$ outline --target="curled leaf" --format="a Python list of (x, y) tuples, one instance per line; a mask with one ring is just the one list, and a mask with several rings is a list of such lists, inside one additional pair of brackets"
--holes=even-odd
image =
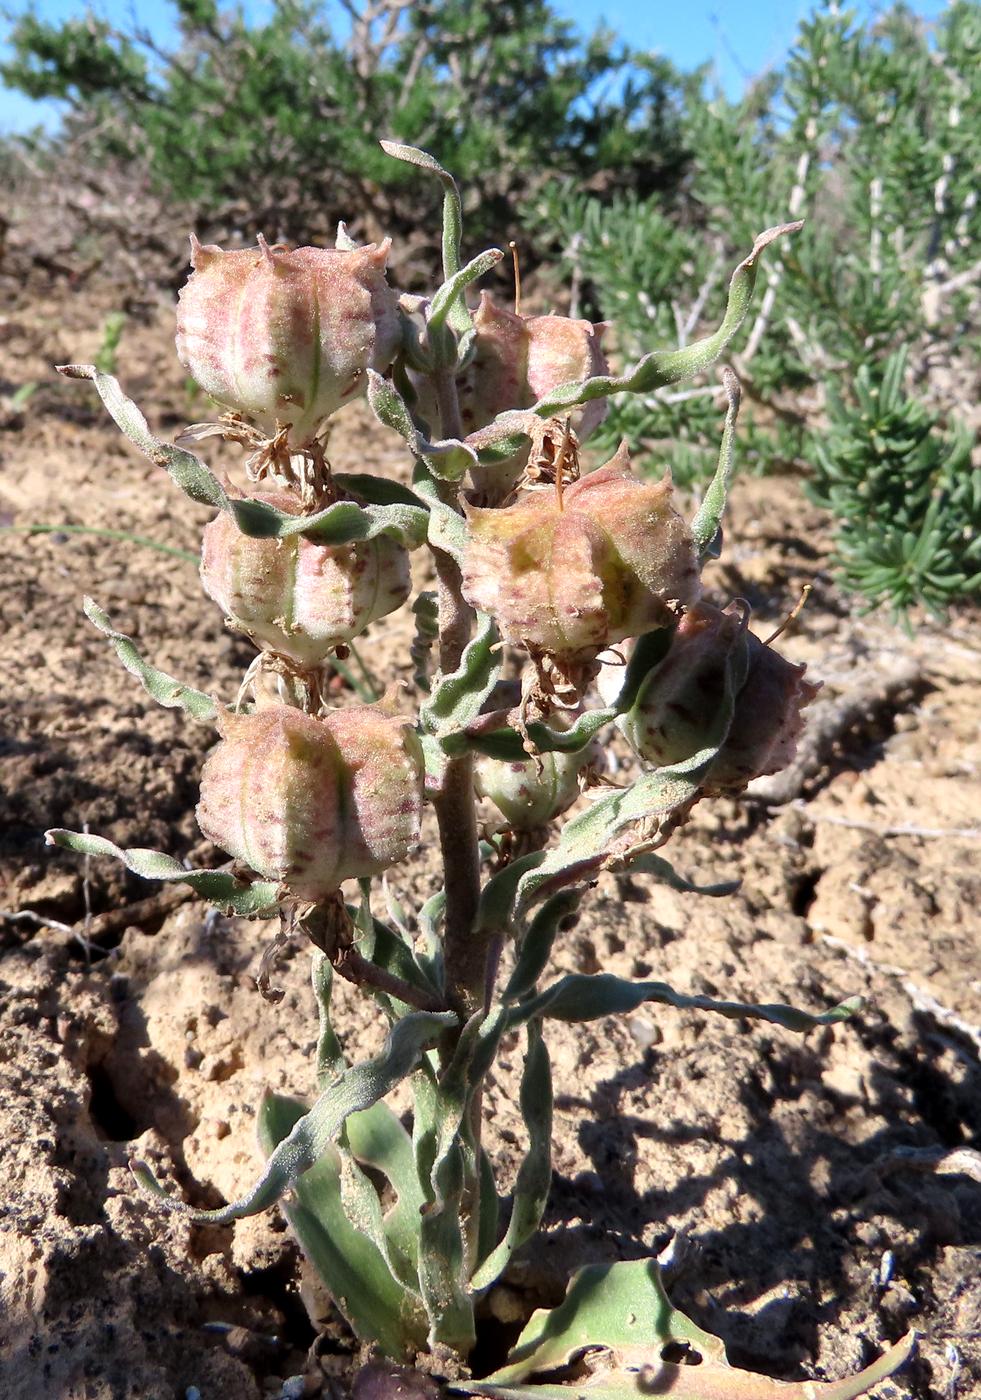
[(96, 835), (55, 828), (45, 832), (45, 843), (89, 855), (108, 855), (120, 860), (134, 873), (146, 879), (187, 884), (201, 897), (209, 901), (226, 914), (236, 914), (242, 917), (268, 917), (278, 911), (278, 883), (273, 881), (261, 881), (245, 884), (229, 872), (188, 869), (170, 855), (145, 848), (121, 848), (105, 838)]
[(167, 673), (155, 668), (144, 660), (130, 637), (114, 629), (108, 615), (87, 595), (82, 602), (85, 615), (111, 643), (119, 659), (127, 670), (138, 678), (149, 695), (165, 708), (181, 708), (192, 718), (203, 721), (214, 721), (217, 712), (215, 702), (206, 694), (183, 684)]
[(273, 1151), (259, 1180), (245, 1196), (220, 1209), (200, 1211), (167, 1194), (145, 1162), (133, 1161), (130, 1168), (142, 1188), (162, 1201), (169, 1209), (200, 1222), (222, 1225), (256, 1214), (274, 1205), (301, 1176), (318, 1162), (328, 1148), (335, 1143), (349, 1115), (371, 1107), (415, 1069), (423, 1053), (446, 1028), (457, 1023), (453, 1013), (412, 1012), (393, 1026), (379, 1055), (346, 1070), (320, 1094), (312, 1109), (301, 1117)]

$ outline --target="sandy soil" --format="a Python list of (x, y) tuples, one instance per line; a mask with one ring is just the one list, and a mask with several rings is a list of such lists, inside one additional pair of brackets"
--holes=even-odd
[[(555, 956), (556, 969), (659, 977), (686, 991), (820, 1007), (857, 991), (868, 1005), (855, 1023), (807, 1036), (667, 1010), (552, 1031), (557, 1100), (553, 1191), (542, 1244), (515, 1261), (494, 1311), (512, 1317), (560, 1296), (569, 1270), (590, 1260), (637, 1256), (684, 1238), (670, 1281), (676, 1303), (726, 1340), (733, 1360), (786, 1379), (837, 1377), (863, 1364), (912, 1325), (922, 1334), (917, 1360), (878, 1395), (953, 1400), (981, 1394), (981, 1160), (970, 1151), (981, 1129), (981, 891), (977, 867), (979, 636), (966, 613), (943, 628), (920, 621), (912, 638), (849, 607), (827, 575), (827, 521), (788, 480), (746, 481), (734, 493), (728, 558), (710, 581), (719, 594), (748, 596), (765, 636), (808, 580), (816, 592), (784, 648), (826, 680), (797, 778), (743, 802), (703, 804), (669, 853), (686, 875), (744, 881), (738, 895), (708, 901), (605, 875)], [(0, 891), (0, 1057), (0, 1151), (6, 1196), (0, 1224), (0, 1393), (17, 1400), (169, 1400), (196, 1386), (204, 1400), (279, 1394), (283, 1378), (307, 1370), (309, 1395), (348, 1366), (353, 1343), (308, 1279), (277, 1212), (219, 1231), (176, 1221), (135, 1194), (125, 1162), (136, 1151), (190, 1201), (210, 1206), (241, 1192), (257, 1169), (253, 1116), (262, 1087), (309, 1093), (315, 1025), (305, 949), (289, 948), (276, 967), (284, 1001), (263, 1003), (252, 978), (270, 928), (216, 917), (191, 899), (175, 904), (112, 865), (45, 850), (40, 832), (58, 823), (217, 864), (193, 823), (196, 777), (213, 733), (152, 705), (79, 611), (89, 592), (158, 664), (230, 700), (252, 651), (227, 632), (184, 557), (92, 533), (3, 534)], [(206, 515), (118, 438), (88, 387), (51, 381), (51, 361), (89, 359), (99, 345), (101, 316), (91, 300), (20, 301), (1, 324), (1, 524), (71, 524), (127, 531), (193, 553)], [(169, 311), (152, 309), (126, 325), (119, 371), (162, 435), (199, 416), (167, 347)], [(506, 1191), (523, 1139), (515, 1102), (522, 1047), (508, 1043), (489, 1089), (489, 1144)], [(331, 445), (337, 467), (385, 469), (396, 461), (392, 443), (356, 408)], [(368, 651), (381, 677), (410, 677), (406, 612), (375, 628)], [(372, 1006), (344, 992), (348, 1041), (354, 1051), (376, 1044), (381, 1030)], [(392, 881), (410, 908), (432, 891), (432, 868), (423, 858)], [(29, 379), (41, 384), (22, 411), (8, 397)], [(488, 1356), (508, 1338), (504, 1325), (489, 1329)]]

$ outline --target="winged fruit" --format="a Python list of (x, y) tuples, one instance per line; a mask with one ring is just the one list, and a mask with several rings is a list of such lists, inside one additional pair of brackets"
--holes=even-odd
[(270, 433), (288, 426), (290, 443), (298, 448), (310, 441), (324, 419), (365, 390), (367, 367), (383, 371), (391, 364), (401, 339), (397, 298), (384, 276), (390, 241), (353, 250), (269, 247), (261, 237), (258, 248), (230, 251), (192, 241), (193, 274), (180, 293), (177, 320), (177, 352), (182, 364), (209, 395), (229, 408), (253, 418)]
[[(342, 546), (328, 547), (297, 535), (280, 539), (246, 536), (230, 513), (222, 512), (203, 532), (201, 576), (206, 593), (222, 607), (234, 627), (250, 636), (259, 647), (286, 657), (302, 667), (318, 666), (336, 646), (354, 640), (371, 622), (389, 614), (404, 603), (411, 589), (408, 553), (401, 543), (386, 533)], [(254, 498), (292, 514), (299, 513), (299, 502), (289, 492), (262, 493)]]
[(422, 808), (423, 760), (419, 739), (407, 721), (389, 715), (377, 706), (358, 706), (330, 711), (321, 719), (287, 706), (275, 706), (248, 714), (222, 713), (218, 722), (222, 740), (204, 766), (196, 819), (207, 838), (266, 878), (281, 881), (290, 894), (305, 900), (317, 901), (336, 891), (345, 880), (378, 875), (405, 857), (418, 841)]

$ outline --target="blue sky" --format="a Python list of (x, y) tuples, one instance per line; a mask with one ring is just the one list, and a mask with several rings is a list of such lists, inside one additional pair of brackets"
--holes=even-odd
[[(719, 81), (730, 95), (738, 95), (747, 77), (779, 63), (791, 44), (798, 20), (814, 6), (810, 0), (656, 0), (552, 0), (555, 9), (587, 31), (603, 20), (637, 47), (660, 51), (682, 68), (691, 68), (708, 59), (714, 63)], [(93, 0), (91, 8), (123, 27), (135, 10), (141, 24), (150, 29), (163, 44), (174, 32), (165, 0)], [(48, 126), (57, 123), (56, 109), (0, 88), (0, 131), (24, 130), (41, 122)], [(39, 15), (52, 20), (82, 15), (88, 7), (83, 0), (34, 0)], [(935, 18), (945, 7), (944, 0), (912, 0), (912, 9), (928, 18)], [(850, 6), (865, 18), (886, 7), (882, 0), (854, 0)], [(246, 11), (261, 15), (263, 0), (245, 0)], [(326, 7), (335, 14), (341, 9), (335, 0)], [(12, 8), (21, 8), (17, 0), (8, 0)]]

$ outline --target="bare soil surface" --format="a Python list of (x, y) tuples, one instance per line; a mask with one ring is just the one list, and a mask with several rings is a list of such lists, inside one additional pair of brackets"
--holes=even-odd
[[(703, 803), (668, 851), (681, 872), (703, 881), (741, 878), (740, 892), (721, 900), (678, 894), (637, 879), (603, 876), (556, 955), (556, 969), (664, 979), (681, 991), (820, 1008), (858, 992), (867, 1004), (855, 1022), (800, 1038), (778, 1029), (659, 1009), (551, 1033), (557, 1093), (553, 1188), (543, 1240), (518, 1258), (491, 1300), (484, 1359), (490, 1365), (532, 1307), (558, 1300), (574, 1267), (673, 1248), (670, 1281), (675, 1303), (725, 1339), (734, 1361), (784, 1379), (837, 1378), (863, 1365), (911, 1326), (921, 1334), (917, 1359), (877, 1395), (957, 1400), (981, 1394), (981, 938), (978, 820), (980, 636), (966, 612), (943, 627), (919, 619), (912, 639), (880, 618), (861, 618), (828, 576), (828, 518), (803, 502), (796, 481), (743, 481), (734, 494), (726, 557), (708, 581), (719, 597), (747, 596), (766, 637), (810, 581), (815, 594), (782, 647), (825, 680), (797, 771), (740, 802)], [(209, 1206), (242, 1193), (257, 1173), (254, 1116), (264, 1087), (302, 1095), (312, 1091), (315, 1020), (305, 948), (289, 947), (275, 966), (283, 1001), (263, 1002), (253, 981), (270, 925), (217, 918), (195, 900), (163, 896), (112, 864), (45, 849), (43, 829), (66, 824), (205, 864), (223, 861), (194, 825), (197, 775), (214, 733), (152, 703), (80, 613), (90, 593), (157, 664), (231, 702), (252, 649), (227, 631), (188, 562), (207, 516), (118, 436), (89, 386), (53, 380), (51, 362), (92, 359), (110, 303), (59, 296), (44, 304), (21, 297), (1, 322), (0, 524), (19, 528), (3, 534), (0, 886), (0, 1146), (5, 1201), (0, 1223), (0, 1394), (13, 1400), (178, 1400), (195, 1386), (203, 1400), (279, 1395), (283, 1378), (305, 1372), (310, 1396), (348, 1374), (357, 1350), (328, 1300), (318, 1294), (277, 1211), (223, 1230), (189, 1225), (137, 1194), (126, 1161), (140, 1155), (188, 1202)], [(163, 437), (200, 416), (169, 349), (170, 311), (164, 306), (126, 324), (119, 373)], [(523, 1043), (508, 1041), (488, 1093), (488, 1143), (506, 1193), (523, 1147), (516, 1099)], [(359, 406), (339, 426), (330, 454), (340, 470), (398, 470), (398, 450)], [(374, 628), (364, 650), (380, 680), (411, 678), (406, 610)], [(377, 1044), (382, 1030), (375, 1006), (344, 989), (338, 1022), (355, 1054)], [(433, 892), (434, 864), (424, 856), (394, 873), (393, 885), (409, 909)], [(150, 537), (178, 553), (104, 535), (22, 530), (39, 524), (83, 526)], [(40, 385), (24, 407), (10, 399), (27, 381)]]

